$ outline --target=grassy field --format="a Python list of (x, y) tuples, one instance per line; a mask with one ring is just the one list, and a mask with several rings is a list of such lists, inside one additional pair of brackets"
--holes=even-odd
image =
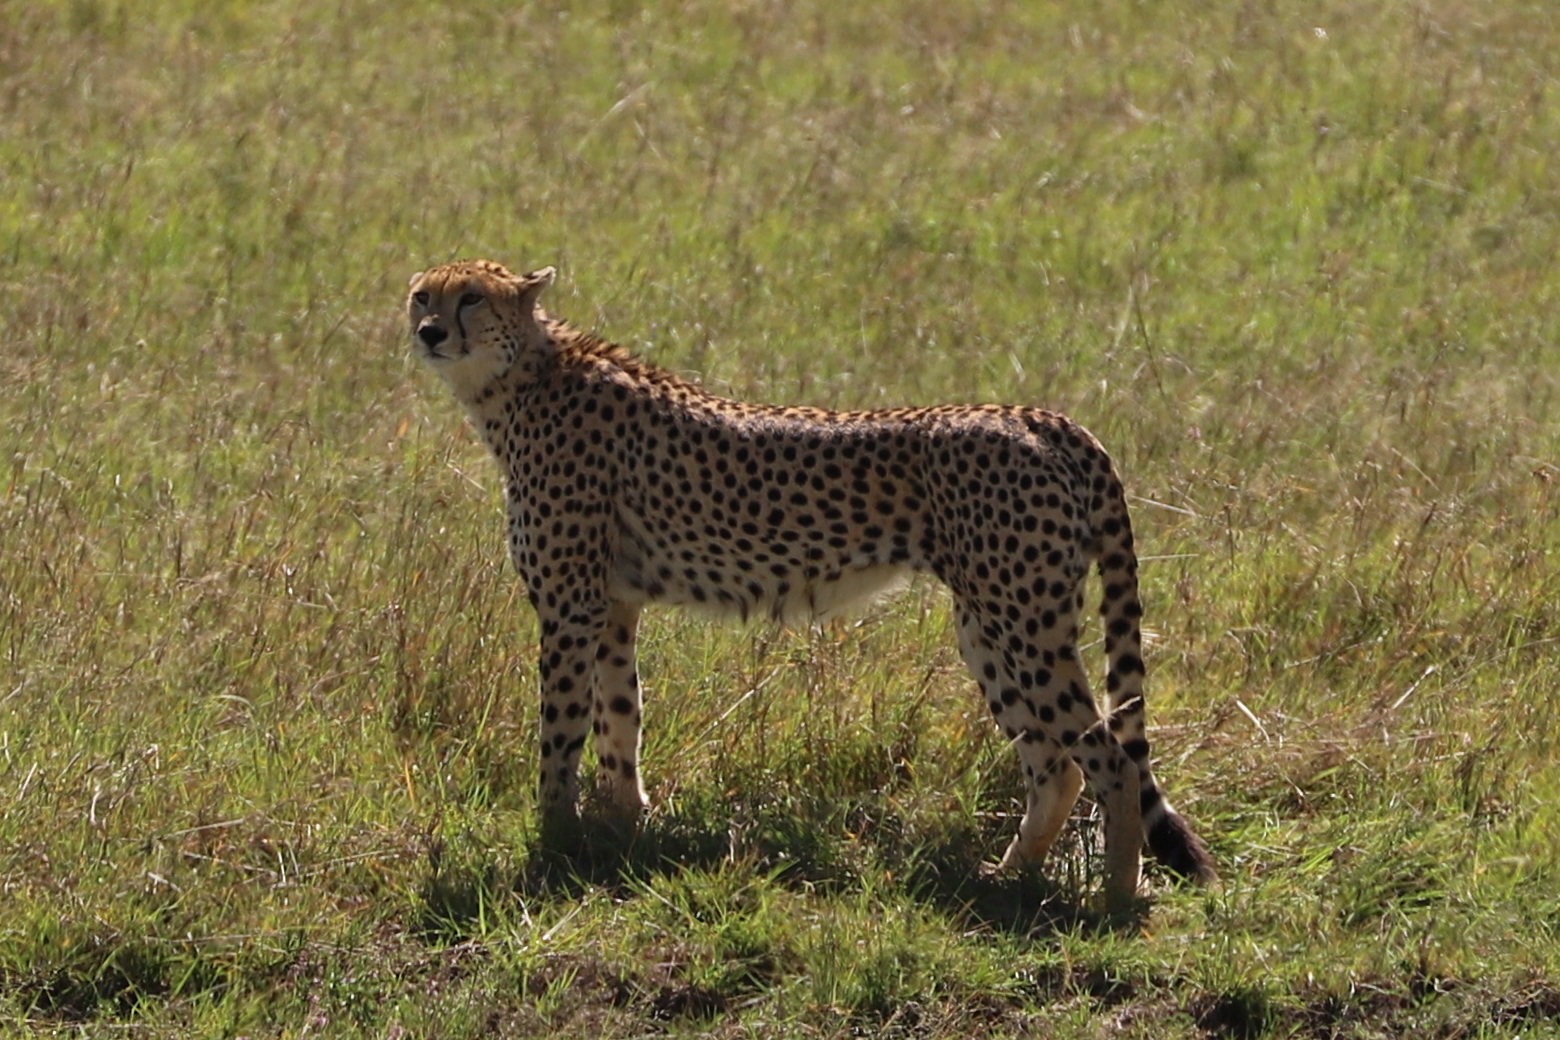
[[(0, 1033), (144, 1037), (1443, 1037), (1560, 1035), (1560, 277), (1560, 10), (1546, 0), (1277, 4), (771, 0), (438, 4), (0, 1), (0, 582)], [(1210, 842), (1226, 880), (1218, 891), (1181, 891), (1154, 873), (1142, 928), (1110, 929), (1095, 915), (1098, 823), (1085, 812), (1042, 874), (982, 878), (1016, 826), (1020, 777), (957, 659), (945, 593), (928, 583), (850, 623), (808, 632), (734, 628), (659, 612), (642, 629), (652, 818), (635, 843), (562, 861), (535, 850), (535, 623), (505, 560), (498, 477), (444, 388), (408, 355), (400, 305), (410, 273), (464, 255), (561, 269), (550, 308), (731, 395), (838, 406), (1006, 399), (1070, 412), (1113, 449), (1136, 503), (1150, 633), (1149, 700), (1161, 780)]]

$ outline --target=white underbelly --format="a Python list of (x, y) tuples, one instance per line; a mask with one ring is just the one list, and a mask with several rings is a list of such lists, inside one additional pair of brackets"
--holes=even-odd
[[(829, 619), (858, 606), (864, 606), (898, 591), (912, 577), (913, 567), (901, 564), (890, 564), (867, 558), (824, 560), (791, 560), (741, 563), (729, 550), (691, 560), (656, 551), (629, 530), (621, 541), (609, 582), (609, 594), (617, 601), (635, 603), (659, 603), (688, 607), (742, 618), (769, 617), (791, 625)], [(775, 573), (774, 563), (783, 562), (782, 573)]]

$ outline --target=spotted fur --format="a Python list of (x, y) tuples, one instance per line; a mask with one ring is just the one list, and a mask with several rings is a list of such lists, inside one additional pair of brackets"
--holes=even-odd
[[(1111, 904), (1126, 905), (1136, 893), (1143, 840), (1174, 872), (1199, 881), (1215, 877), (1210, 857), (1152, 777), (1145, 729), (1137, 564), (1123, 486), (1101, 444), (1068, 417), (1034, 408), (987, 405), (839, 412), (728, 401), (545, 313), (536, 301), (556, 275), (552, 267), (520, 276), (489, 260), (441, 266), (414, 277), (407, 305), (415, 349), (448, 381), (498, 462), (507, 484), (510, 554), (541, 621), (541, 804), (549, 819), (566, 820), (577, 814), (579, 758), (589, 730), (594, 732), (602, 778), (617, 809), (634, 816), (647, 804), (639, 767), (641, 700), (635, 664), (635, 626), (645, 603), (672, 603), (780, 620), (827, 616), (890, 588), (911, 571), (929, 571), (948, 585), (957, 606), (959, 646), (997, 724), (1021, 757), (1027, 785), (1026, 813), (1001, 865), (1035, 862), (1049, 850), (1085, 783), (1106, 809), (1106, 895)], [(1076, 650), (1084, 581), (1091, 561), (1102, 577), (1107, 680), (1103, 706), (1092, 694)]]

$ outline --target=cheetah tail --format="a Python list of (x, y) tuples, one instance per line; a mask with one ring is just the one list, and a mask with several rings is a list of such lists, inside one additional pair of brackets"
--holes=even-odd
[(1218, 875), (1212, 858), (1206, 846), (1191, 828), (1186, 819), (1166, 806), (1166, 811), (1147, 827), (1147, 842), (1154, 857), (1178, 877), (1200, 884), (1209, 884), (1218, 880)]

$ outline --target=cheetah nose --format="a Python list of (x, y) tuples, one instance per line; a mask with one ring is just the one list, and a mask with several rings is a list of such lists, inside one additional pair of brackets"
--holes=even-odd
[(436, 324), (424, 324), (417, 331), (418, 338), (429, 348), (436, 347), (448, 338), (448, 331), (441, 326)]

